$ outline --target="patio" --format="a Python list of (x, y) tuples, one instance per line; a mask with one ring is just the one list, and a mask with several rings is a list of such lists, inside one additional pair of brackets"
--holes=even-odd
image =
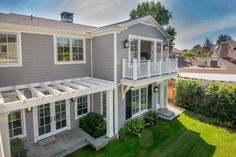
[(31, 157), (62, 157), (71, 153), (85, 146), (90, 145), (97, 150), (101, 148), (106, 145), (109, 141), (113, 139), (114, 138), (108, 138), (105, 136), (100, 137), (96, 139), (95, 139), (81, 129), (81, 128), (77, 127), (70, 130), (65, 131), (55, 135), (42, 140), (38, 142), (33, 144), (31, 143), (26, 143), (25, 146), (28, 151), (28, 156)]

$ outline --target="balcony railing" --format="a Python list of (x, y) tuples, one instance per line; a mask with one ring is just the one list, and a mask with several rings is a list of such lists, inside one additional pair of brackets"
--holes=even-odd
[(177, 58), (173, 58), (175, 59), (165, 59), (157, 61), (144, 60), (140, 60), (140, 61), (136, 59), (131, 60), (127, 60), (123, 59), (122, 62), (122, 78), (132, 79), (133, 80), (137, 80), (143, 78), (149, 78), (155, 76), (173, 73), (177, 72), (177, 62), (178, 62)]

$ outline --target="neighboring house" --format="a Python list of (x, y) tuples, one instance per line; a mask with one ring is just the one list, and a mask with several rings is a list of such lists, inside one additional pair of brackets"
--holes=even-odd
[(236, 41), (231, 41), (227, 42), (221, 42), (219, 46), (217, 46), (216, 50), (217, 50), (220, 57), (226, 59), (229, 57), (229, 53), (232, 52), (232, 53), (236, 53)]
[(215, 50), (211, 50), (211, 51), (208, 55), (207, 57), (199, 57), (197, 58), (197, 62), (199, 67), (207, 67), (218, 68), (222, 67), (222, 64), (221, 59), (217, 54)]
[[(10, 157), (10, 145), (9, 140), (16, 137), (23, 138), (29, 148), (28, 156), (52, 156), (70, 153), (84, 144), (88, 144), (88, 140), (80, 139), (78, 125), (79, 118), (89, 112), (96, 112), (106, 116), (107, 128), (106, 137), (111, 138), (117, 135), (120, 128), (123, 127), (128, 119), (141, 116), (150, 109), (156, 110), (160, 108), (165, 109), (168, 102), (167, 97), (167, 84), (168, 80), (176, 76), (177, 60), (168, 58), (168, 50), (165, 50), (168, 44), (168, 35), (162, 27), (150, 16), (148, 16), (133, 20), (129, 20), (114, 24), (98, 28), (90, 26), (73, 23), (73, 13), (62, 12), (60, 21), (30, 16), (14, 14), (0, 14), (0, 133), (1, 137), (0, 148), (3, 157)], [(58, 142), (55, 146), (50, 145), (45, 148), (43, 145), (51, 141)], [(60, 133), (68, 131), (63, 141), (59, 140), (63, 138)], [(66, 144), (71, 137), (72, 143)]]

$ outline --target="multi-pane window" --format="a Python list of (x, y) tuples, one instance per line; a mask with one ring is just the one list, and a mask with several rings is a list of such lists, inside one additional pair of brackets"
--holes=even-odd
[(160, 59), (161, 58), (162, 44), (161, 42), (156, 42), (156, 53), (157, 59)]
[(11, 33), (1, 33), (0, 31), (0, 66), (3, 65), (13, 65), (20, 64), (19, 54), (18, 47), (18, 43), (17, 34)]
[(89, 103), (88, 96), (80, 96), (82, 97), (78, 97), (77, 100), (77, 105), (76, 103), (77, 108), (76, 109), (77, 113), (77, 117), (81, 116), (87, 113), (88, 113), (88, 109), (89, 105), (88, 107)]
[(45, 104), (38, 106), (37, 105), (38, 119), (38, 132), (39, 136), (51, 132), (51, 115), (50, 104), (48, 103), (49, 104)]
[(57, 63), (75, 63), (84, 62), (85, 60), (85, 51), (84, 53), (85, 47), (85, 43), (83, 39), (75, 39), (63, 37), (57, 37), (56, 41), (57, 49)]
[(138, 46), (138, 40), (136, 39), (132, 39), (130, 45), (130, 59), (137, 59), (138, 57), (138, 48), (139, 44)]
[(139, 102), (140, 104), (139, 97), (139, 89), (137, 90), (133, 90), (132, 93), (132, 99), (131, 97), (132, 103), (132, 115), (133, 115), (139, 112), (139, 105), (140, 107)]
[(55, 102), (55, 111), (56, 129), (64, 128), (66, 125), (67, 124), (66, 119), (66, 100), (61, 100), (63, 101), (59, 101)]
[(23, 110), (18, 110), (16, 111), (10, 112), (8, 116), (8, 117), (9, 133), (10, 137), (18, 137), (23, 135), (24, 134), (23, 123)]
[(101, 108), (101, 113), (105, 118), (106, 116), (106, 109), (107, 101), (107, 97), (106, 92), (102, 92), (101, 95), (101, 106), (102, 110)]
[(137, 89), (132, 91), (131, 99), (132, 107), (131, 105), (132, 111), (132, 115), (134, 115), (146, 109), (147, 109), (148, 98), (148, 94), (146, 86), (145, 88), (143, 88)]

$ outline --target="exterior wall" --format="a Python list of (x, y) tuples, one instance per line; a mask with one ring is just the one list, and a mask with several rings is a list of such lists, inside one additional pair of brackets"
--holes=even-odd
[(90, 111), (95, 112), (101, 114), (101, 93), (100, 92), (98, 93), (93, 94), (93, 110)]
[(96, 37), (93, 38), (93, 50), (92, 54), (93, 60), (93, 77), (98, 78), (104, 79), (112, 81), (114, 80), (114, 36), (113, 34), (109, 34), (109, 35), (100, 36)]
[(43, 35), (37, 34), (21, 33), (22, 53), (22, 59), (23, 67), (0, 67), (0, 87), (7, 86), (17, 85), (22, 84), (34, 83), (48, 81), (64, 79), (76, 78), (86, 76), (91, 76), (90, 70), (91, 68), (91, 56), (90, 41), (88, 38), (86, 41), (86, 64), (81, 64), (59, 65), (54, 65), (54, 43), (52, 35)]
[[(129, 38), (129, 34), (130, 35), (142, 36), (152, 38), (162, 39), (164, 44), (166, 42), (166, 38), (154, 27), (142, 24), (137, 24), (132, 26), (131, 26), (126, 30), (125, 31), (118, 34), (117, 35), (117, 79), (119, 84), (119, 80), (120, 81), (122, 73), (122, 59), (128, 59), (128, 48), (124, 48), (123, 46), (123, 42)], [(122, 99), (122, 89), (120, 85), (118, 88), (118, 123), (119, 121), (118, 127), (119, 129), (124, 126), (124, 125), (126, 122), (126, 104), (125, 100)], [(152, 95), (152, 109), (156, 110), (156, 95), (154, 92)], [(157, 84), (152, 84), (155, 85)], [(142, 116), (144, 115), (139, 115)]]

